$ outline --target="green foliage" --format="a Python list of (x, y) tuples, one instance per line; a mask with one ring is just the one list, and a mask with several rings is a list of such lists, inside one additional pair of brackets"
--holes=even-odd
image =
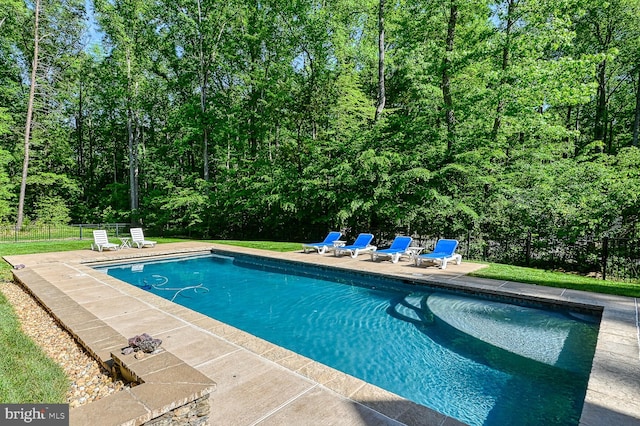
[(1, 136), (10, 132), (11, 127), (13, 123), (13, 119), (9, 113), (7, 108), (0, 107), (0, 136)]
[(176, 226), (179, 229), (183, 229), (191, 231), (194, 229), (202, 230), (202, 224), (206, 217), (206, 208), (208, 204), (207, 191), (207, 183), (201, 180), (196, 181), (197, 189), (175, 187), (170, 183), (168, 190), (169, 194), (159, 200), (158, 207), (161, 213), (161, 217), (151, 222), (155, 224)]
[(65, 201), (60, 197), (48, 197), (44, 198), (41, 198), (37, 203), (35, 212), (37, 221), (44, 224), (67, 224), (70, 222), (69, 209), (67, 206)]
[(11, 203), (13, 198), (12, 196), (9, 176), (7, 172), (7, 167), (12, 158), (7, 151), (0, 149), (0, 223), (4, 223), (8, 221), (13, 211)]
[[(90, 52), (75, 48), (84, 6), (77, 1), (53, 6), (45, 27), (50, 31), (66, 17), (71, 23), (43, 45), (54, 78), (41, 84), (46, 95), (37, 105), (25, 213), (33, 219), (66, 216), (61, 205), (66, 204), (71, 221), (136, 221), (177, 234), (223, 238), (301, 239), (331, 228), (374, 232), (383, 240), (402, 232), (430, 236), (459, 236), (471, 231), (487, 241), (527, 236), (576, 239), (634, 235), (638, 219), (638, 148), (631, 146), (637, 99), (640, 28), (637, 1), (457, 1), (456, 28), (449, 28), (452, 4), (426, 0), (405, 0), (385, 5), (387, 103), (380, 120), (373, 122), (377, 91), (377, 2), (347, 0), (250, 3), (209, 0), (188, 3), (132, 1), (123, 3), (100, 0), (95, 5), (104, 44)], [(1, 7), (11, 11), (0, 42), (0, 148), (14, 156), (0, 162), (0, 221), (11, 220), (20, 176), (22, 127), (30, 52), (20, 40), (29, 40), (28, 9), (13, 1)], [(451, 100), (445, 102), (443, 88), (445, 67)], [(448, 30), (455, 29), (451, 47), (447, 46)], [(449, 108), (454, 117), (452, 130), (446, 114)]]

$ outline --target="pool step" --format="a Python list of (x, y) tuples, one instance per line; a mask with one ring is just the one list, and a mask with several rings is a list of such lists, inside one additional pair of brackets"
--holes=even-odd
[(392, 300), (387, 312), (388, 314), (397, 319), (422, 327), (432, 325), (434, 320), (433, 316), (430, 311), (426, 308), (426, 302), (429, 295), (416, 295), (410, 294), (400, 298)]

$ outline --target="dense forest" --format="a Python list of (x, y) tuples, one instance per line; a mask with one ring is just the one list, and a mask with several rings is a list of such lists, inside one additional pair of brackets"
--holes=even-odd
[(482, 235), (486, 239), (540, 237), (567, 239), (638, 236), (640, 204), (640, 0), (153, 0), (4, 0), (0, 5), (0, 224), (133, 222), (158, 232), (221, 238), (317, 239), (330, 229), (345, 229), (348, 235), (369, 230), (386, 242), (398, 233), (436, 237)]

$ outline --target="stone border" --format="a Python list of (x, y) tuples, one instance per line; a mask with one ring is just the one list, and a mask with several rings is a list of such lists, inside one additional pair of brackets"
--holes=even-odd
[(215, 390), (215, 383), (198, 371), (168, 352), (160, 349), (157, 354), (148, 355), (139, 360), (132, 355), (120, 355), (120, 350), (128, 345), (128, 339), (76, 303), (67, 295), (36, 273), (28, 269), (13, 271), (14, 280), (35, 298), (44, 308), (90, 355), (115, 376), (120, 375), (128, 381), (132, 382), (132, 386), (88, 404), (70, 410), (70, 425), (140, 425), (144, 424), (159, 425), (187, 424), (196, 426), (207, 424), (210, 411), (209, 394)]

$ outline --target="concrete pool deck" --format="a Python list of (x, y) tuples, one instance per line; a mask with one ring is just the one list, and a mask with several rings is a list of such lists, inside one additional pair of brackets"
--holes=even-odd
[[(173, 256), (208, 252), (212, 248), (221, 252), (254, 254), (270, 258), (296, 261), (390, 276), (413, 282), (452, 287), (472, 292), (487, 292), (603, 311), (595, 355), (580, 425), (640, 425), (640, 334), (637, 299), (469, 277), (465, 275), (482, 266), (467, 262), (441, 270), (434, 267), (416, 267), (404, 259), (395, 265), (388, 261), (372, 262), (368, 253), (355, 258), (297, 252), (282, 253), (197, 242), (159, 244), (153, 248), (98, 252), (88, 250), (30, 255), (5, 256), (5, 260), (12, 265), (26, 265), (14, 271), (15, 278), (40, 300), (64, 300), (64, 304), (47, 307), (57, 318), (71, 318), (66, 326), (75, 335), (82, 335), (93, 353), (104, 357), (127, 345), (127, 338), (144, 332), (163, 340), (162, 348), (171, 356), (171, 366), (161, 365), (148, 373), (160, 376), (179, 364), (190, 367), (198, 372), (187, 379), (179, 376), (169, 383), (171, 374), (164, 374), (163, 385), (188, 386), (211, 390), (209, 424), (240, 425), (335, 424), (345, 425), (454, 425), (460, 422), (345, 374), (108, 276), (91, 268), (101, 262), (117, 262), (157, 256)], [(99, 401), (71, 410), (71, 424), (83, 424), (83, 419), (91, 418), (94, 426), (126, 423), (128, 411), (118, 409), (118, 397)], [(136, 410), (151, 413), (154, 399), (167, 399), (167, 394), (155, 394), (140, 398), (134, 388), (122, 392), (135, 394)], [(80, 312), (109, 326), (94, 326), (72, 318)], [(115, 334), (104, 334), (106, 329), (115, 330)]]

